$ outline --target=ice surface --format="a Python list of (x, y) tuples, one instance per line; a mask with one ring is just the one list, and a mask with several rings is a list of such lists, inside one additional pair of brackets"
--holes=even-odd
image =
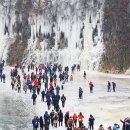
[[(64, 87), (64, 90), (61, 91), (60, 94), (64, 93), (67, 98), (65, 108), (62, 109), (65, 114), (66, 111), (70, 111), (70, 115), (73, 115), (75, 113), (79, 114), (80, 110), (84, 115), (85, 116), (84, 123), (86, 126), (88, 123), (88, 119), (90, 114), (94, 115), (95, 119), (95, 129), (97, 129), (100, 124), (103, 124), (106, 129), (109, 125), (113, 125), (115, 123), (122, 125), (119, 120), (124, 118), (130, 116), (130, 110), (129, 112), (130, 106), (130, 88), (129, 77), (121, 75), (109, 75), (101, 73), (91, 72), (87, 72), (87, 80), (83, 80), (83, 71), (80, 72), (75, 72), (74, 77), (74, 81), (66, 83)], [(31, 121), (34, 115), (43, 116), (44, 113), (47, 109), (46, 103), (41, 102), (41, 96), (38, 96), (36, 106), (33, 106), (32, 103), (31, 94), (27, 93), (28, 94), (24, 94), (23, 89), (21, 94), (19, 94), (15, 91), (11, 91), (9, 72), (11, 68), (10, 67), (6, 67), (4, 71), (7, 76), (6, 83), (7, 84), (0, 83), (0, 117), (0, 128), (3, 130), (16, 130), (20, 128), (22, 130), (32, 130), (32, 128)], [(109, 93), (105, 91), (107, 91), (107, 87), (106, 87), (108, 79), (110, 82), (115, 81), (117, 84), (116, 93), (113, 92)], [(88, 81), (93, 81), (94, 85), (95, 85), (94, 89), (94, 93), (90, 94), (89, 92)], [(82, 87), (84, 92), (83, 95), (83, 99), (81, 100), (78, 99), (78, 87)], [(65, 130), (65, 129), (64, 125), (63, 127), (58, 127), (57, 130)], [(51, 127), (50, 126), (50, 130), (56, 129)], [(43, 83), (42, 86), (43, 88)]]

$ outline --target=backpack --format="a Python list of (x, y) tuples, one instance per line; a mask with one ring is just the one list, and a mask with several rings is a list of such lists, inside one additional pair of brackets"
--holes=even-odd
[(34, 126), (38, 126), (38, 122), (37, 119), (34, 123)]

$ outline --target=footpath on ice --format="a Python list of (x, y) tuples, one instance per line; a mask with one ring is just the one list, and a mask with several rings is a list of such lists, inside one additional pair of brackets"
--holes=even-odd
[[(70, 81), (64, 85), (64, 89), (59, 92), (67, 97), (65, 108), (62, 108), (63, 113), (65, 114), (65, 112), (69, 111), (72, 116), (74, 113), (79, 114), (79, 112), (82, 112), (85, 117), (84, 119), (84, 123), (87, 127), (88, 125), (88, 119), (90, 114), (92, 114), (95, 118), (95, 130), (97, 130), (100, 124), (104, 125), (105, 129), (109, 126), (113, 126), (114, 123), (118, 123), (121, 127), (122, 125), (119, 119), (123, 119), (130, 116), (130, 84), (129, 80), (130, 76), (118, 75), (109, 75), (100, 73), (92, 72), (88, 72), (86, 78), (87, 76), (86, 80), (84, 80), (83, 75), (83, 71), (78, 72), (77, 71), (73, 74), (74, 80), (75, 81)], [(6, 67), (4, 68), (4, 72), (6, 75), (6, 83), (4, 84), (0, 82), (0, 130), (32, 130), (32, 120), (35, 115), (39, 116), (43, 116), (46, 110), (47, 110), (47, 106), (46, 103), (41, 102), (41, 95), (38, 96), (36, 105), (34, 107), (33, 105), (30, 92), (28, 91), (26, 95), (23, 90), (20, 94), (16, 91), (12, 91), (10, 83), (11, 81), (10, 77), (10, 73), (11, 67)], [(107, 93), (107, 81), (113, 82), (111, 81), (115, 81), (117, 85), (115, 94), (114, 92)], [(89, 90), (88, 81), (92, 81), (94, 84), (94, 92), (90, 94)], [(83, 87), (83, 99), (78, 99), (78, 93), (79, 87)], [(58, 127), (57, 130), (66, 130), (65, 126), (63, 124), (63, 127)], [(50, 127), (50, 130), (56, 129), (57, 128)], [(54, 108), (52, 106), (49, 112)]]

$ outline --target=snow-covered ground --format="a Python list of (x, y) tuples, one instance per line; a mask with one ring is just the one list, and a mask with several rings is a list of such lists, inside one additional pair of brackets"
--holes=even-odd
[[(64, 93), (67, 98), (65, 108), (62, 109), (63, 112), (70, 111), (70, 115), (74, 114), (75, 113), (79, 114), (80, 110), (82, 112), (85, 117), (84, 122), (85, 125), (87, 125), (89, 116), (91, 113), (95, 118), (95, 130), (97, 130), (99, 125), (103, 124), (106, 129), (109, 125), (113, 125), (115, 123), (119, 123), (121, 126), (120, 119), (124, 119), (124, 118), (129, 116), (130, 117), (130, 85), (129, 78), (120, 76), (103, 74), (92, 72), (88, 72), (87, 75), (87, 80), (83, 80), (83, 73), (82, 71), (80, 72), (75, 72), (74, 77), (74, 81), (66, 83), (63, 90), (59, 93)], [(34, 115), (43, 116), (44, 112), (48, 109), (45, 103), (41, 102), (41, 96), (38, 96), (36, 106), (33, 106), (32, 103), (31, 95), (29, 92), (26, 94), (22, 91), (21, 95), (14, 91), (11, 90), (10, 81), (10, 75), (9, 73), (11, 68), (7, 66), (3, 72), (7, 75), (6, 84), (0, 83), (0, 130), (32, 130), (32, 126), (31, 122)], [(106, 85), (108, 80), (111, 81), (115, 81), (117, 84), (117, 92), (115, 93), (111, 92), (111, 93), (106, 92), (107, 88)], [(94, 89), (94, 93), (90, 94), (89, 92), (88, 81), (92, 80), (95, 86)], [(82, 87), (84, 91), (83, 97), (82, 101), (78, 99), (78, 87)], [(65, 129), (64, 125), (63, 127), (58, 127), (57, 130), (65, 130)], [(50, 126), (50, 130), (56, 129), (51, 127)], [(52, 107), (51, 110), (53, 109)]]

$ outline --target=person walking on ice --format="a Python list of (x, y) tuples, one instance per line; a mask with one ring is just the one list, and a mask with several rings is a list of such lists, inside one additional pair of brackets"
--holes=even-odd
[(34, 92), (32, 95), (33, 103), (34, 106), (36, 104), (36, 100), (37, 96)]
[(61, 98), (62, 106), (64, 109), (66, 98), (64, 95), (64, 93)]
[(86, 78), (86, 71), (84, 71), (84, 75), (83, 76), (85, 80)]
[(79, 87), (79, 99), (82, 99), (83, 97), (83, 91), (81, 87)]
[(11, 81), (12, 91), (14, 88), (15, 84), (15, 80), (13, 80)]
[(21, 81), (18, 81), (17, 83), (18, 93), (21, 93)]
[(89, 121), (89, 126), (90, 130), (94, 130), (94, 124), (95, 118), (91, 115), (90, 114)]
[(101, 124), (98, 129), (99, 130), (104, 130), (104, 128), (102, 124)]
[(116, 92), (116, 89), (115, 91), (116, 87), (116, 83), (114, 82), (112, 82), (113, 90), (113, 92)]
[(80, 112), (78, 116), (79, 127), (81, 127), (83, 122), (84, 117), (82, 113)]
[(111, 84), (108, 80), (107, 88), (108, 88), (107, 92), (111, 92)]
[(5, 83), (6, 75), (4, 74), (2, 75), (3, 83)]
[(33, 126), (33, 130), (37, 130), (39, 126), (39, 120), (37, 116), (36, 115), (32, 121)]
[(90, 93), (93, 93), (93, 88), (94, 86), (92, 82), (90, 81), (89, 83)]
[(73, 81), (73, 76), (71, 75), (70, 77), (70, 81)]

